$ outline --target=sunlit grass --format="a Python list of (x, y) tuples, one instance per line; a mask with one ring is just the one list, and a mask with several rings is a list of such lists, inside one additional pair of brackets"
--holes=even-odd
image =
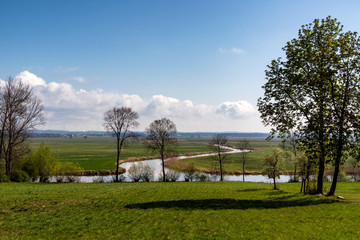
[(0, 184), (0, 239), (169, 239), (312, 239), (358, 239), (360, 235), (358, 224), (360, 217), (360, 196), (358, 183), (339, 183), (338, 193), (347, 199), (342, 201), (331, 198), (303, 195), (298, 193), (300, 184), (279, 184), (281, 190), (271, 191), (271, 185), (260, 183), (222, 182), (194, 183), (145, 183), (93, 184), (40, 184), (32, 183), (20, 184), (14, 183)]

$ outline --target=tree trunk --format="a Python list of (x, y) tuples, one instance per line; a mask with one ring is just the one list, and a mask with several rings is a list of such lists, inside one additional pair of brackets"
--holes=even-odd
[(245, 180), (245, 159), (243, 159), (243, 183)]
[(273, 180), (274, 186), (274, 190), (278, 189), (276, 187), (276, 177), (273, 178), (274, 182)]
[(162, 152), (161, 154), (162, 166), (163, 178), (163, 182), (166, 182), (165, 170), (164, 163), (164, 156)]
[(120, 181), (119, 180), (118, 176), (119, 174), (119, 165), (120, 149), (120, 139), (121, 138), (117, 137), (117, 157), (116, 172), (116, 182)]
[(222, 163), (220, 159), (220, 161), (220, 181), (223, 181), (223, 176)]
[(325, 170), (325, 153), (324, 155), (325, 150), (323, 149), (322, 148), (319, 164), (319, 169), (317, 181), (317, 191), (315, 191), (319, 194), (322, 194), (323, 192), (323, 182)]

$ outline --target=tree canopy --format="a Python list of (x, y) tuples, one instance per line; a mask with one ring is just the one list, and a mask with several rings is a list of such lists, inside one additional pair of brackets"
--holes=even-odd
[(360, 69), (360, 41), (356, 32), (344, 32), (342, 24), (330, 16), (325, 19), (315, 19), (312, 23), (302, 26), (298, 33), (298, 37), (289, 41), (283, 49), (286, 56), (285, 61), (280, 58), (273, 60), (266, 71), (266, 84), (262, 87), (265, 91), (264, 97), (258, 99), (258, 108), (264, 124), (272, 127), (271, 134), (279, 133), (285, 135), (293, 131), (299, 132), (299, 139), (305, 147), (307, 152), (317, 159), (318, 171), (318, 178), (317, 193), (323, 193), (323, 178), (327, 161), (332, 161), (335, 167), (333, 183), (329, 193), (331, 196), (335, 192), (337, 176), (339, 172), (341, 161), (344, 155), (359, 134), (360, 87), (359, 83)]

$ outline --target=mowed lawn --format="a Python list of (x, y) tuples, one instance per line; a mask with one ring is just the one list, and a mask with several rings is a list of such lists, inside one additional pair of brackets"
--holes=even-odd
[(280, 190), (271, 190), (271, 184), (234, 182), (182, 182), (178, 183), (139, 183), (67, 184), (11, 183), (0, 183), (0, 239), (360, 239), (359, 221), (360, 217), (360, 183), (338, 183), (338, 194), (344, 196), (346, 201), (332, 198), (304, 195), (298, 193), (300, 185), (296, 183), (288, 183), (280, 184)]
[[(30, 147), (35, 151), (40, 146), (41, 142), (50, 147), (51, 151), (55, 153), (60, 161), (70, 161), (77, 162), (85, 170), (115, 169), (116, 157), (116, 139), (109, 137), (89, 137), (85, 139), (82, 137), (77, 138), (33, 138), (29, 140)], [(175, 153), (180, 154), (195, 152), (209, 152), (210, 150), (206, 141), (196, 140), (187, 140), (179, 139), (177, 146), (175, 148)], [(154, 158), (154, 153), (145, 148), (143, 144), (140, 141), (136, 142), (133, 141), (128, 143), (121, 152), (120, 159), (123, 160), (132, 157), (146, 156), (150, 158)]]

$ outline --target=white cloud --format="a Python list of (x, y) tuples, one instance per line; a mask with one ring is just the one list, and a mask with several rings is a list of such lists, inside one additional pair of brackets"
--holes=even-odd
[(231, 51), (236, 54), (242, 54), (246, 53), (243, 49), (239, 48), (232, 48)]
[(70, 83), (61, 83), (53, 82), (47, 83), (41, 78), (27, 71), (17, 74), (16, 79), (22, 79), (33, 86), (35, 92), (43, 102), (45, 109), (45, 113), (47, 120), (47, 125), (42, 129), (87, 130), (104, 130), (102, 125), (103, 119), (103, 113), (107, 110), (115, 106), (126, 106), (131, 107), (139, 113), (139, 117), (140, 126), (138, 130), (143, 130), (155, 119), (163, 117), (167, 117), (173, 120), (177, 125), (179, 131), (258, 131), (263, 128), (254, 108), (251, 104), (246, 101), (226, 102), (222, 103), (217, 106), (202, 104), (195, 104), (189, 100), (181, 100), (174, 98), (161, 95), (155, 95), (148, 99), (144, 99), (137, 95), (121, 94), (114, 92), (107, 92), (101, 89), (89, 90), (81, 89), (77, 90)]
[(218, 48), (218, 52), (221, 54), (245, 54), (246, 52), (246, 51), (240, 48), (236, 48), (234, 47), (230, 49)]
[(20, 80), (25, 83), (33, 87), (36, 86), (45, 86), (46, 84), (46, 83), (43, 79), (28, 71), (24, 71), (20, 73), (13, 79), (18, 80)]
[(223, 103), (217, 108), (216, 113), (221, 114), (227, 117), (229, 117), (235, 119), (239, 119), (248, 117), (253, 115), (257, 112), (256, 111), (252, 105), (246, 101), (238, 101), (234, 102), (225, 102)]
[(72, 77), (72, 80), (74, 80), (78, 82), (83, 83), (87, 80), (83, 77), (77, 76), (79, 77)]

